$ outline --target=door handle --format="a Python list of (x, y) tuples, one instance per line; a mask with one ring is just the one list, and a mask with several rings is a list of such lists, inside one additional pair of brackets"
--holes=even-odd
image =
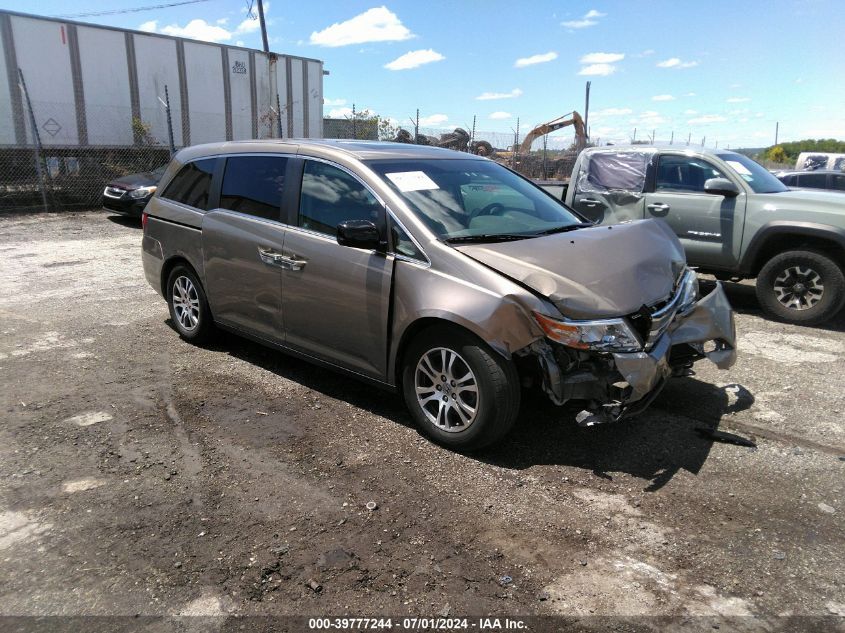
[(670, 205), (663, 203), (652, 203), (647, 205), (647, 209), (655, 215), (662, 216), (667, 214), (670, 209)]
[(283, 268), (294, 271), (299, 271), (307, 264), (307, 260), (302, 259), (298, 259), (293, 256), (286, 256), (282, 255), (278, 258)]
[(580, 201), (586, 206), (592, 208), (594, 207), (602, 204), (603, 203), (599, 200), (588, 198), (584, 199)]
[(282, 265), (284, 256), (278, 252), (268, 248), (264, 248), (259, 246), (258, 251), (260, 259), (266, 264), (279, 266)]

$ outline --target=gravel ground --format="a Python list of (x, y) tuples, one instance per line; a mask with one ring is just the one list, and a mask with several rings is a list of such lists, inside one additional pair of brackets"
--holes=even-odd
[[(517, 429), (502, 445), (478, 455), (459, 456), (420, 437), (398, 398), (226, 334), (202, 349), (182, 342), (170, 326), (165, 302), (145, 283), (140, 260), (140, 226), (100, 212), (0, 218), (0, 369), (4, 423), (0, 428), (0, 614), (8, 616), (209, 616), (221, 628), (232, 615), (571, 616), (594, 628), (615, 625), (597, 616), (676, 616), (671, 621), (719, 626), (717, 617), (749, 631), (842, 626), (845, 613), (843, 486), (845, 482), (845, 319), (815, 330), (761, 319), (750, 284), (729, 284), (729, 296), (737, 309), (740, 353), (736, 367), (724, 372), (700, 362), (697, 376), (674, 380), (641, 419), (620, 425), (579, 429), (570, 410), (555, 408), (537, 394), (526, 394)], [(715, 441), (700, 431), (717, 428), (755, 441), (756, 448)], [(658, 629), (667, 625), (645, 617), (636, 626)]]

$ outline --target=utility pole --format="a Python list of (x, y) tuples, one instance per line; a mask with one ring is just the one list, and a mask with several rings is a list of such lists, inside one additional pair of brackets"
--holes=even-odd
[(585, 139), (585, 143), (589, 143), (589, 129), (588, 125), (589, 117), (589, 110), (590, 92), (591, 82), (587, 80), (586, 85), (585, 107), (584, 118), (584, 125), (586, 132), (587, 138)]
[(473, 147), (475, 134), (476, 122), (476, 115), (474, 115), (473, 118), (472, 128), (471, 132), (470, 141), (468, 148), (468, 152), (473, 153)]
[(674, 131), (671, 132), (670, 141), (670, 145), (674, 144), (673, 143), (674, 135)]
[(776, 126), (775, 135), (774, 145), (777, 145), (778, 143), (779, 131), (779, 122), (776, 122)]
[(704, 147), (706, 139), (706, 137), (705, 135), (702, 139), (701, 146)]
[(651, 137), (651, 143), (653, 144), (655, 140), (656, 134), (656, 130), (653, 130)]
[(517, 154), (519, 148), (518, 144), (519, 136), (519, 129), (520, 121), (519, 116), (517, 119), (514, 140), (513, 150), (511, 160), (511, 166), (515, 168)]
[(689, 146), (691, 141), (691, 131), (688, 136), (687, 146)]
[(352, 127), (353, 139), (357, 140), (357, 136), (356, 115), (356, 107), (353, 102), (352, 111)]
[(636, 140), (637, 128), (635, 127), (633, 133), (632, 142), (633, 144)]
[(417, 107), (416, 111), (415, 126), (415, 135), (414, 140), (415, 144), (417, 142), (417, 138), (419, 134), (419, 110)]
[(263, 0), (257, 0), (258, 14), (260, 25), (262, 35), (263, 47), (264, 52), (269, 53), (269, 48), (266, 27), (263, 4)]

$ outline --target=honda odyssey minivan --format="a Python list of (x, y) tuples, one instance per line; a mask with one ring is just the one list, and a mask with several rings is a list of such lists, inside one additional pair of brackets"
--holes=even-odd
[(266, 140), (221, 143), (185, 148), (175, 156), (144, 213), (143, 260), (147, 280), (166, 299), (174, 326), (187, 341), (201, 341), (216, 326), (400, 393), (420, 429), (434, 440), (453, 449), (472, 450), (501, 439), (516, 422), (522, 386), (537, 384), (557, 405), (574, 400), (584, 404), (576, 419), (582, 426), (619, 420), (642, 412), (672, 375), (685, 375), (695, 361), (707, 358), (726, 369), (736, 360), (733, 313), (720, 285), (700, 299), (696, 273), (686, 266), (682, 246), (666, 225), (652, 219), (611, 226), (595, 226), (527, 180), (491, 160), (439, 148), (378, 142), (310, 140)]

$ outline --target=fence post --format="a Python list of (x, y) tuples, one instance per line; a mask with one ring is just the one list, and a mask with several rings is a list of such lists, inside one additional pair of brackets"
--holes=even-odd
[(283, 129), (281, 119), (281, 114), (280, 99), (278, 91), (276, 94), (277, 106), (277, 112), (278, 130), (279, 138), (282, 139), (284, 138)]
[(18, 72), (20, 80), (19, 85), (25, 99), (29, 115), (33, 137), (36, 168), (40, 191), (45, 212), (49, 211), (45, 178), (42, 162), (40, 137), (34, 113), (22, 71), (19, 67)]
[(169, 98), (168, 86), (165, 84), (165, 104), (167, 123), (169, 142), (170, 154), (172, 158), (176, 151), (175, 146), (172, 122), (171, 109)]

